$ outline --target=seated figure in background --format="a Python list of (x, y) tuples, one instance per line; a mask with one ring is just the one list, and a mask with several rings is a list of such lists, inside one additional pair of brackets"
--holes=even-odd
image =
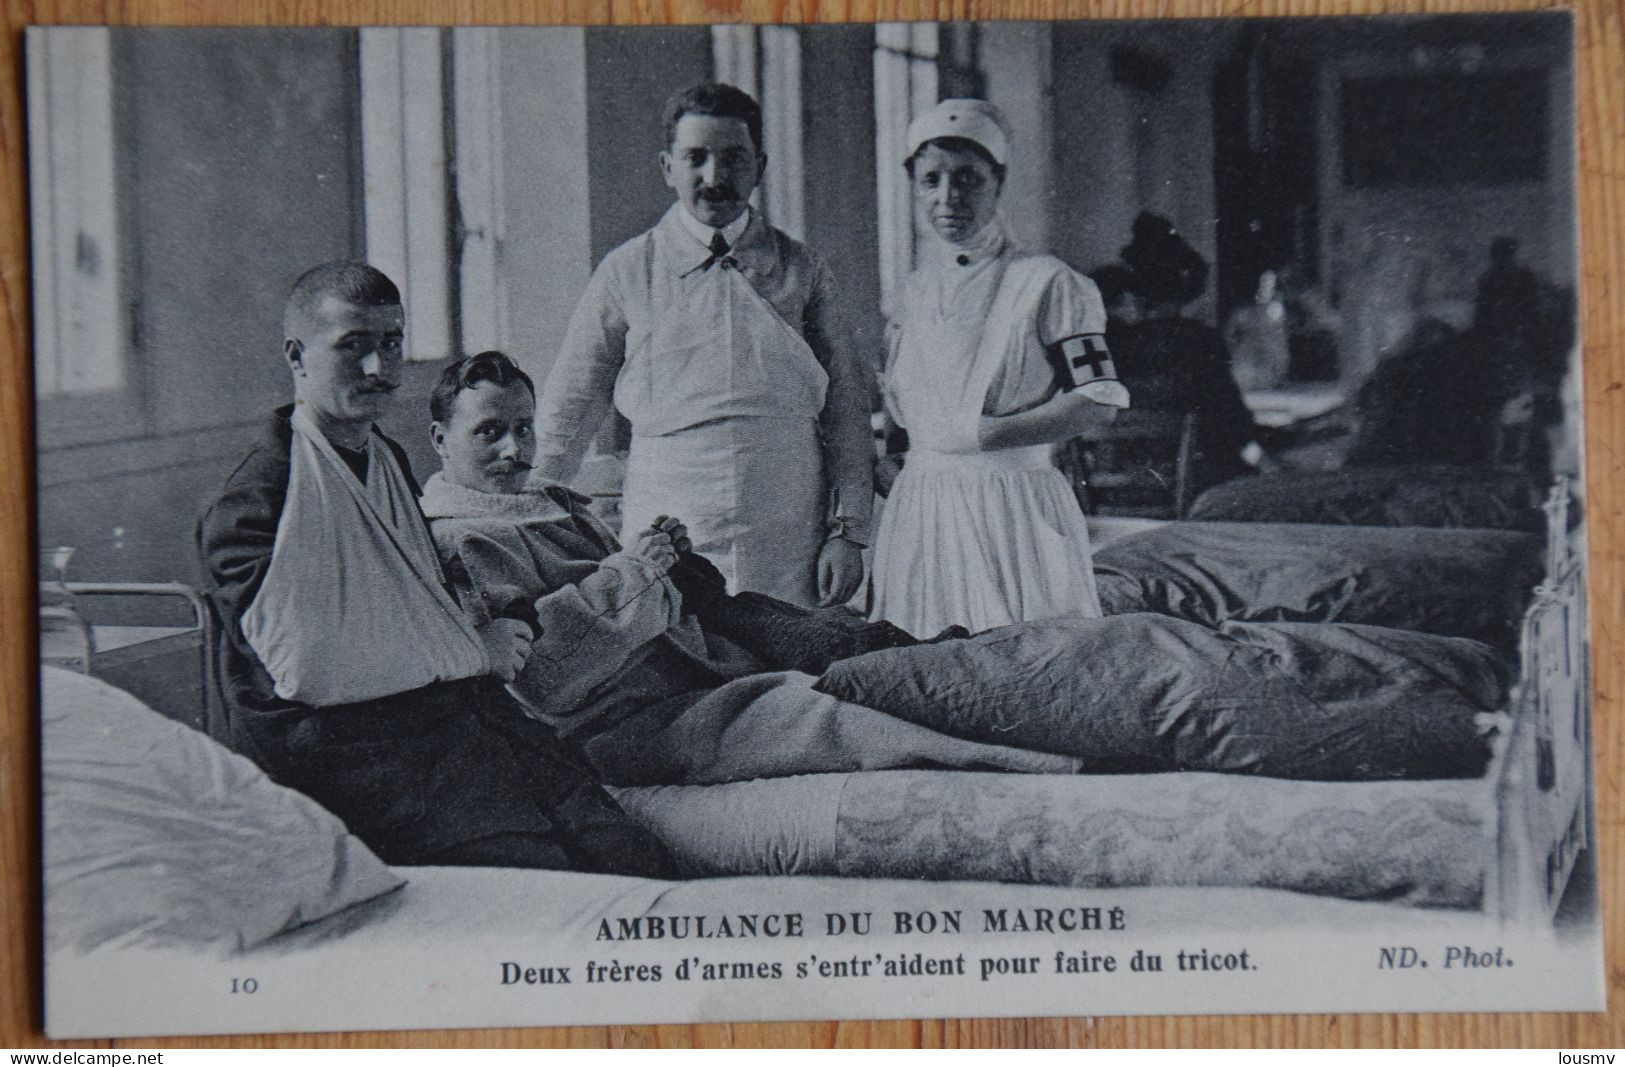
[(418, 865), (477, 865), (581, 869), (663, 877), (673, 869), (662, 845), (628, 818), (550, 732), (522, 714), (503, 688), (525, 661), (532, 632), (522, 621), (474, 619), (445, 584), (405, 454), (376, 428), (401, 380), (404, 314), (398, 290), (384, 274), (362, 263), (337, 262), (314, 268), (298, 279), (286, 304), (284, 358), (293, 377), (294, 405), (277, 410), (199, 522), (199, 549), (220, 631), (217, 655), (229, 742), (276, 780), (324, 804), (387, 863)]
[(1277, 271), (1267, 269), (1261, 272), (1253, 300), (1233, 310), (1225, 325), (1224, 341), (1231, 359), (1233, 376), (1240, 387), (1249, 390), (1275, 389), (1283, 385), (1289, 376), (1291, 358), (1286, 305), (1278, 286)]
[(589, 510), (587, 497), (532, 476), (534, 388), (529, 377), (501, 353), (484, 353), (447, 367), (431, 396), (432, 437), (444, 469), (426, 482), (421, 502), (449, 575), (481, 618), (520, 620), (535, 626), (538, 637), (509, 689), (533, 716), (571, 740), (600, 775), (613, 784), (706, 783), (806, 773), (926, 766), (1065, 773), (1076, 767), (1071, 759), (966, 741), (816, 692), (813, 675), (784, 667), (818, 670), (832, 658), (914, 641), (896, 627), (868, 624), (839, 608), (808, 611), (755, 594), (727, 597), (721, 575), (692, 552), (684, 525), (663, 516), (626, 549)]
[[(1421, 462), (1467, 466), (1519, 467), (1536, 474), (1539, 483), (1548, 477), (1547, 430), (1561, 421), (1561, 385), (1575, 339), (1575, 312), (1573, 291), (1554, 285), (1517, 261), (1517, 240), (1502, 235), (1488, 249), (1489, 268), (1480, 276), (1472, 321), (1464, 331), (1427, 318), (1419, 321), (1404, 345), (1377, 368), (1354, 399), (1357, 428), (1346, 459), (1349, 466), (1386, 466)], [(1448, 403), (1438, 396), (1439, 383), (1449, 383)]]
[(1257, 428), (1231, 373), (1229, 356), (1216, 329), (1184, 314), (1184, 308), (1204, 294), (1209, 267), (1203, 257), (1162, 217), (1145, 211), (1134, 222), (1132, 241), (1120, 251), (1128, 272), (1127, 288), (1139, 299), (1140, 321), (1123, 325), (1113, 335), (1119, 375), (1134, 397), (1136, 409), (1197, 416), (1192, 471), (1194, 492), (1251, 471), (1241, 453), (1257, 437)]

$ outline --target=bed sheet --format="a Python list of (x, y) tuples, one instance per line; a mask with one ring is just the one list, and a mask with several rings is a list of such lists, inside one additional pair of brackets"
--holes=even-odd
[(1484, 779), (1331, 783), (1200, 773), (1124, 775), (1024, 775), (937, 771), (883, 771), (697, 786), (620, 789), (619, 802), (671, 848), (687, 873), (699, 876), (783, 874), (1030, 884), (1092, 888), (1160, 886), (1254, 887), (1436, 907), (1477, 907), (1494, 853), (1491, 785)]

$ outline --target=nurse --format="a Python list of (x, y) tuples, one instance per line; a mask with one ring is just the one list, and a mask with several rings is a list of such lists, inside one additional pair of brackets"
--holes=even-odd
[(890, 351), (884, 389), (887, 414), (909, 434), (909, 452), (883, 512), (875, 553), (873, 614), (915, 634), (934, 634), (955, 623), (975, 630), (1071, 613), (1100, 616), (1084, 516), (1053, 458), (1055, 444), (1106, 424), (1129, 402), (1105, 343), (1106, 316), (1096, 285), (1052, 256), (1020, 250), (1010, 238), (997, 213), (1011, 137), (1001, 113), (985, 101), (950, 99), (917, 118), (908, 129), (906, 162), (923, 239), (918, 270), (906, 281), (890, 329)]
[(633, 428), (622, 502), (624, 543), (661, 516), (681, 517), (695, 545), (727, 577), (729, 592), (756, 591), (802, 606), (843, 604), (862, 583), (872, 496), (871, 389), (836, 318), (829, 271), (801, 245), (768, 224), (748, 203), (765, 167), (760, 108), (749, 95), (729, 85), (703, 84), (677, 93), (666, 104), (661, 172), (678, 200), (654, 228), (610, 252), (595, 271), (573, 317), (562, 349), (540, 395), (536, 468), (547, 479), (569, 483), (612, 402)]

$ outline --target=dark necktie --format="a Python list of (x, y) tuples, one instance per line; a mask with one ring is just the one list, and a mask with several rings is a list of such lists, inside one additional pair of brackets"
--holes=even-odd
[(709, 246), (710, 256), (699, 266), (702, 271), (708, 269), (714, 265), (720, 264), (723, 269), (730, 269), (737, 266), (737, 262), (730, 254), (731, 246), (720, 231), (715, 231)]

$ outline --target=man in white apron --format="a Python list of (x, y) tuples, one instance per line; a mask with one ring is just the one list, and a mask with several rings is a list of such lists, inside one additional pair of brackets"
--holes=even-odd
[(680, 92), (667, 103), (662, 172), (678, 201), (654, 228), (611, 252), (595, 270), (539, 401), (537, 471), (548, 480), (570, 482), (611, 404), (630, 421), (633, 432), (622, 501), (624, 543), (663, 514), (685, 521), (695, 547), (723, 572), (731, 592), (757, 591), (803, 606), (843, 603), (862, 582), (872, 496), (871, 386), (837, 322), (829, 272), (799, 244), (767, 224), (748, 204), (763, 168), (760, 109), (748, 95), (728, 85), (705, 84)]

